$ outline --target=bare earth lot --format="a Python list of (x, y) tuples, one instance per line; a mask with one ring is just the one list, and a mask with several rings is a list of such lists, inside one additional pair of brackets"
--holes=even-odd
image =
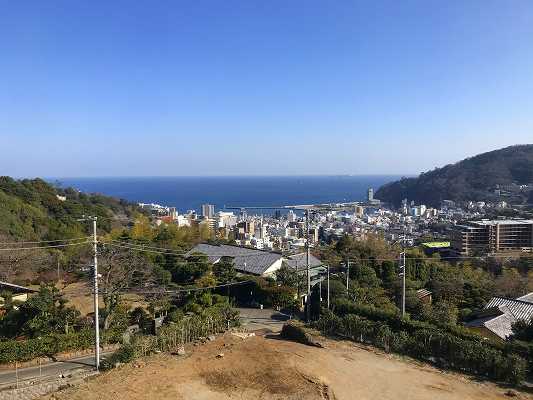
[[(146, 399), (172, 400), (179, 399), (203, 400), (232, 399), (252, 400), (261, 399), (323, 399), (350, 400), (357, 399), (408, 400), (429, 399), (486, 400), (507, 398), (505, 389), (489, 383), (479, 383), (468, 377), (450, 373), (444, 373), (436, 369), (345, 342), (326, 341), (327, 349), (316, 348), (273, 338), (257, 337), (243, 339), (227, 334), (212, 342), (191, 348), (188, 356), (181, 357), (162, 354), (138, 361), (104, 374), (78, 387), (51, 395), (45, 398), (66, 400), (123, 399), (131, 400)], [(533, 398), (521, 393), (517, 399)], [(223, 357), (217, 358), (223, 352)]]

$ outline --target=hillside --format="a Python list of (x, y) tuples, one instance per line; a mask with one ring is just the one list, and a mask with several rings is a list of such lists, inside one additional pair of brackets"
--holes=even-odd
[[(252, 400), (260, 399), (265, 400), (335, 400), (367, 399), (396, 400), (400, 394), (410, 400), (432, 399), (439, 400), (493, 400), (505, 398), (506, 389), (458, 374), (442, 371), (427, 365), (385, 354), (370, 347), (324, 339), (327, 348), (318, 348), (281, 340), (276, 336), (263, 337), (257, 336), (244, 340), (227, 334), (201, 346), (191, 346), (186, 349), (188, 355), (184, 357), (161, 354), (136, 361), (105, 373), (82, 384), (45, 397), (48, 400), (89, 400), (110, 399), (141, 400), (145, 399), (174, 400), (194, 399), (217, 400), (231, 399)], [(531, 399), (530, 394), (514, 392), (516, 399)]]
[(128, 202), (105, 196), (85, 194), (71, 188), (64, 189), (53, 186), (41, 179), (32, 179), (16, 180), (5, 176), (0, 178), (0, 237), (8, 238), (15, 241), (67, 239), (82, 236), (89, 233), (88, 224), (76, 220), (83, 215), (95, 215), (100, 217), (99, 228), (108, 232), (114, 224), (122, 224), (122, 220), (138, 210), (137, 206)]
[[(467, 201), (491, 201), (504, 200), (516, 203), (531, 202), (533, 198), (531, 187), (525, 191), (520, 189), (519, 185), (533, 184), (533, 144), (513, 146), (481, 154), (450, 165), (420, 174), (418, 178), (406, 178), (384, 185), (377, 191), (375, 196), (381, 200), (398, 206), (404, 198), (419, 204), (438, 206), (442, 200)], [(494, 194), (497, 187), (501, 188), (501, 195)]]

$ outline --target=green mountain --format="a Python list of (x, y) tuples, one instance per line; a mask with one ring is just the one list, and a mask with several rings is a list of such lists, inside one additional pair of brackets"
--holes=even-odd
[[(418, 204), (425, 204), (433, 206), (438, 206), (442, 200), (465, 201), (492, 201), (503, 200), (518, 203), (533, 202), (533, 196), (533, 152), (533, 144), (513, 146), (481, 154), (450, 165), (420, 174), (418, 178), (406, 178), (384, 185), (376, 192), (375, 197), (381, 200), (398, 206), (403, 199), (413, 200)], [(520, 185), (530, 185), (527, 189)]]
[(87, 222), (76, 221), (83, 215), (94, 215), (99, 217), (98, 226), (105, 231), (109, 231), (115, 226), (123, 225), (125, 220), (134, 213), (139, 211), (137, 206), (122, 200), (95, 194), (85, 194), (71, 188), (64, 189), (53, 186), (41, 179), (32, 179), (16, 180), (5, 176), (0, 178), (0, 237), (1, 241), (16, 240), (14, 241), (53, 240), (75, 238), (87, 235), (91, 232), (91, 228)]

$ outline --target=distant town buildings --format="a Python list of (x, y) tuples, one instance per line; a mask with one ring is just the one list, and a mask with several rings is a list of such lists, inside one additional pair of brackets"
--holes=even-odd
[(388, 207), (375, 198), (373, 188), (368, 188), (366, 201), (358, 202), (315, 205), (318, 211), (311, 214), (307, 233), (304, 214), (290, 208), (260, 215), (248, 214), (244, 207), (238, 214), (223, 210), (216, 212), (214, 205), (202, 204), (200, 217), (194, 209), (180, 215), (174, 207), (167, 207), (156, 204), (138, 204), (143, 208), (150, 211), (156, 218), (156, 224), (175, 224), (179, 227), (198, 227), (205, 234), (211, 231), (211, 237), (230, 241), (238, 245), (268, 251), (301, 251), (305, 246), (308, 235), (311, 247), (337, 240), (346, 235), (362, 240), (372, 235), (378, 235), (391, 242), (396, 242), (407, 234), (406, 246), (422, 245), (427, 254), (437, 253), (444, 257), (457, 257), (473, 255), (484, 255), (501, 252), (524, 252), (533, 250), (533, 222), (529, 220), (507, 219), (482, 219), (509, 209), (509, 205), (502, 200), (495, 203), (479, 201), (456, 202), (444, 199), (439, 207), (428, 207), (405, 198), (398, 209)]

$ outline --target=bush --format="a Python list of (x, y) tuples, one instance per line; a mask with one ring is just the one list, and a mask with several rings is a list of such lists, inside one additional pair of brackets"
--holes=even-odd
[[(405, 354), (418, 359), (435, 363), (441, 367), (453, 369), (515, 384), (520, 383), (526, 376), (527, 364), (524, 358), (531, 360), (533, 347), (526, 344), (512, 346), (498, 346), (482, 339), (476, 335), (469, 334), (459, 329), (439, 327), (423, 322), (406, 320), (396, 315), (367, 307), (343, 303), (340, 308), (343, 313), (342, 317), (326, 310), (318, 321), (312, 325), (326, 334), (342, 336), (355, 341), (374, 345), (385, 350)], [(357, 313), (347, 313), (348, 309)]]
[[(94, 332), (88, 328), (75, 333), (65, 334), (54, 334), (20, 341), (12, 339), (0, 341), (0, 364), (18, 361), (28, 361), (40, 357), (50, 357), (61, 352), (88, 349), (94, 347)], [(104, 333), (101, 338), (103, 343), (117, 343), (121, 339)]]
[(135, 358), (135, 350), (133, 346), (129, 344), (126, 344), (122, 346), (110, 356), (103, 361), (102, 366), (103, 369), (110, 369), (114, 367), (118, 363), (123, 363), (121, 364), (127, 363), (131, 361)]
[(282, 330), (280, 334), (282, 338), (294, 341), (311, 346), (322, 347), (322, 345), (315, 340), (310, 332), (304, 326), (291, 322), (283, 325)]

